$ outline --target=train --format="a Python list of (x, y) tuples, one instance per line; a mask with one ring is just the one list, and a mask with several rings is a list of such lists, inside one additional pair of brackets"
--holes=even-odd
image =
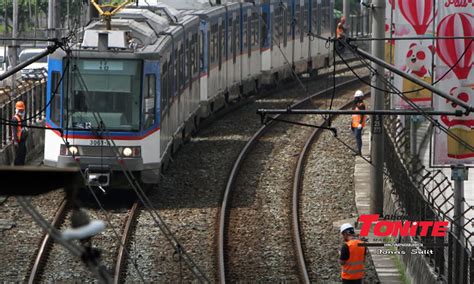
[(161, 171), (169, 164), (171, 156), (191, 133), (197, 129), (202, 120), (234, 101), (257, 92), (263, 87), (270, 86), (295, 74), (311, 73), (328, 64), (331, 54), (325, 46), (325, 42), (314, 36), (330, 37), (333, 33), (333, 0), (277, 0), (230, 2), (223, 1), (218, 5), (205, 1), (167, 0), (161, 1), (139, 0), (116, 13), (109, 22), (95, 20), (78, 32), (79, 41), (67, 51), (59, 49), (48, 57), (47, 107), (44, 155), (44, 165), (54, 167), (82, 167), (88, 184), (102, 187), (127, 187), (128, 181), (123, 172), (124, 167), (139, 181), (145, 185), (156, 184), (159, 180)]

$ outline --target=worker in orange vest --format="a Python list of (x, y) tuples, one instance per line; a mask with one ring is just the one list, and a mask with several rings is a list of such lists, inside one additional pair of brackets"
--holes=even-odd
[(343, 49), (344, 51), (344, 46), (340, 41), (345, 39), (346, 35), (346, 29), (345, 24), (346, 20), (344, 16), (342, 16), (338, 24), (337, 25), (336, 32), (336, 36), (335, 47), (337, 51), (337, 52), (342, 53)]
[(359, 245), (364, 242), (356, 238), (353, 226), (349, 223), (345, 223), (340, 227), (340, 231), (344, 240), (344, 243), (341, 249), (340, 253), (339, 262), (342, 266), (341, 269), (341, 273), (342, 283), (359, 283), (361, 284), (365, 274), (365, 267), (366, 247)]
[[(364, 126), (365, 128), (366, 117), (365, 115), (357, 114), (353, 114), (352, 116), (351, 129), (354, 134), (356, 141), (357, 148), (356, 153), (353, 154), (355, 155), (361, 155), (362, 143), (362, 133)], [(365, 110), (366, 108), (363, 99), (364, 95), (362, 91), (361, 90), (357, 90), (354, 95), (354, 105), (353, 110)]]
[(346, 21), (346, 20), (345, 16), (342, 16), (338, 24), (337, 25), (336, 34), (336, 38), (339, 39), (344, 38), (346, 35), (346, 27), (344, 26)]
[(15, 156), (14, 165), (24, 165), (26, 156), (26, 144), (27, 132), (24, 126), (25, 112), (25, 105), (23, 101), (18, 101), (15, 105), (15, 114), (12, 119), (11, 130), (12, 128), (12, 142), (14, 146)]

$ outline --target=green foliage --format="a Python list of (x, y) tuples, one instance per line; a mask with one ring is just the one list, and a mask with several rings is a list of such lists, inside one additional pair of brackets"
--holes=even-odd
[[(48, 9), (48, 0), (18, 0), (18, 20), (20, 24), (20, 29), (24, 30), (26, 26), (29, 26), (33, 25), (34, 17), (30, 17), (30, 15), (34, 15), (35, 8), (37, 12), (47, 13)], [(13, 0), (0, 0), (0, 12), (3, 17), (5, 14), (5, 3), (7, 10), (7, 16), (10, 23), (12, 22), (13, 16)]]
[(350, 14), (358, 14), (360, 10), (360, 1), (358, 0), (335, 0), (334, 8), (340, 11), (343, 11), (343, 1), (350, 1)]

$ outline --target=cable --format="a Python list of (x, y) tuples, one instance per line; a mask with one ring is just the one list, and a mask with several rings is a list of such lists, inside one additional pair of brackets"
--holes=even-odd
[[(402, 92), (383, 76), (379, 75), (378, 76), (381, 80), (395, 92), (392, 92), (396, 94), (400, 97), (406, 102), (414, 109), (421, 113), (425, 118), (431, 122), (442, 131), (460, 143), (469, 150), (474, 151), (474, 147), (468, 144), (462, 139), (455, 134), (447, 128), (441, 125), (438, 121), (434, 119), (430, 116), (422, 109), (405, 96)], [(374, 74), (378, 74), (376, 70), (362, 58), (361, 60)], [(347, 47), (356, 55), (360, 56), (350, 45), (346, 44), (346, 48)], [(340, 54), (338, 55), (342, 58)], [(353, 72), (355, 71), (350, 70)]]
[[(195, 276), (203, 282), (209, 282), (208, 278), (204, 274), (187, 253), (174, 236), (171, 231), (161, 217), (153, 207), (151, 202), (146, 195), (138, 182), (130, 171), (124, 167), (123, 157), (111, 136), (102, 120), (100, 113), (96, 112), (92, 112), (94, 118), (102, 134), (97, 133), (101, 139), (105, 139), (108, 146), (112, 148), (115, 152), (115, 156), (117, 163), (124, 174), (127, 180), (139, 198), (142, 203), (147, 209), (156, 224), (165, 234), (165, 236), (175, 249), (180, 246), (183, 252), (184, 259), (188, 267)], [(79, 81), (87, 95), (89, 91), (79, 70), (76, 69)]]
[[(457, 66), (461, 60), (465, 55), (469, 49), (471, 45), (474, 40), (471, 40), (466, 48), (457, 60), (452, 66), (450, 66), (449, 70), (444, 73), (444, 74), (431, 84), (431, 85), (435, 85), (445, 78), (453, 69), (453, 68)], [(364, 80), (360, 79), (362, 81), (373, 88), (390, 94), (397, 94), (397, 92), (395, 92), (388, 90), (382, 89), (372, 85)], [(420, 88), (413, 90), (402, 92), (400, 93), (405, 94), (415, 93), (425, 89), (425, 88), (421, 87)], [(349, 39), (346, 43), (342, 40), (336, 40), (342, 43), (346, 46), (351, 46), (349, 42), (351, 41)]]

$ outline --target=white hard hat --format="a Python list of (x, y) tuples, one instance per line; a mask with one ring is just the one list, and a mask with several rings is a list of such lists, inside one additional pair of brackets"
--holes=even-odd
[(343, 233), (345, 230), (350, 229), (354, 229), (352, 225), (348, 223), (345, 223), (341, 225), (340, 229), (340, 233)]
[(356, 98), (359, 97), (363, 97), (364, 95), (364, 94), (361, 90), (357, 90), (354, 94), (355, 99)]

